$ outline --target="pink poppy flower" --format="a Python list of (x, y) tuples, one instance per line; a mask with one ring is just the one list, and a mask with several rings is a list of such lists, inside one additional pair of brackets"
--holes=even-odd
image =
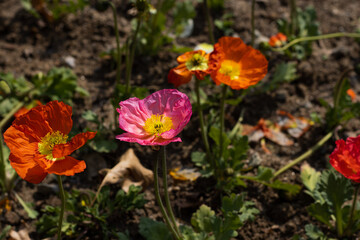
[(331, 153), (330, 157), (330, 164), (340, 173), (347, 178), (359, 183), (360, 183), (360, 136), (355, 137), (350, 137), (346, 139), (346, 142), (342, 139), (336, 141), (336, 146), (335, 150)]
[(119, 103), (120, 107), (117, 111), (119, 112), (119, 127), (127, 132), (115, 137), (121, 141), (136, 142), (142, 145), (166, 145), (172, 142), (181, 142), (180, 137), (175, 137), (179, 134), (189, 121), (192, 114), (192, 107), (187, 96), (175, 89), (163, 89), (152, 94), (141, 100), (134, 97)]

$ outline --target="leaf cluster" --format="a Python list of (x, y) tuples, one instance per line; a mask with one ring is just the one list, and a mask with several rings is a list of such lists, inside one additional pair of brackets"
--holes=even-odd
[[(130, 186), (128, 194), (121, 190), (120, 190), (112, 197), (110, 193), (110, 187), (104, 187), (93, 205), (92, 204), (92, 200), (96, 194), (90, 192), (86, 192), (78, 190), (74, 190), (70, 193), (66, 193), (66, 204), (65, 208), (66, 212), (66, 217), (64, 220), (62, 228), (62, 232), (68, 236), (75, 237), (85, 229), (91, 232), (93, 229), (97, 234), (100, 230), (103, 235), (104, 239), (108, 239), (113, 232), (109, 227), (108, 219), (116, 213), (119, 214), (125, 214), (137, 208), (143, 208), (146, 202), (144, 195), (141, 191), (141, 187)], [(36, 223), (37, 232), (43, 237), (49, 237), (54, 235), (57, 230), (57, 224), (60, 211), (60, 207), (47, 206), (42, 210), (43, 214)]]
[[(312, 36), (316, 36), (320, 34), (319, 28), (319, 24), (317, 20), (317, 16), (314, 7), (310, 6), (303, 10), (297, 7), (296, 12), (296, 16), (292, 21), (288, 21), (284, 19), (279, 19), (277, 22), (278, 28), (278, 32), (284, 33), (288, 38), (289, 41), (293, 40), (297, 38)], [(311, 41), (304, 41), (306, 42), (301, 42), (293, 46), (285, 52), (288, 55), (292, 58), (296, 58), (300, 60), (305, 58), (311, 55), (312, 51)]]
[(308, 208), (309, 214), (322, 223), (329, 227), (333, 232), (337, 231), (338, 236), (342, 237), (343, 234), (350, 236), (354, 233), (360, 230), (360, 215), (359, 206), (356, 206), (356, 210), (352, 221), (349, 226), (349, 219), (351, 206), (349, 205), (349, 201), (352, 200), (354, 189), (350, 181), (346, 178), (339, 174), (334, 170), (326, 170), (320, 173), (309, 167), (307, 167), (301, 171), (301, 178), (307, 190), (305, 192), (313, 198), (314, 202)]

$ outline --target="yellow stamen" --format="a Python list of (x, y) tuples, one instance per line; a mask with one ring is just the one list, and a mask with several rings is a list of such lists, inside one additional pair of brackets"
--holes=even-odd
[(224, 75), (229, 76), (231, 80), (234, 80), (239, 79), (240, 71), (240, 67), (238, 63), (234, 61), (230, 60), (224, 60), (221, 65), (219, 72)]
[(173, 128), (173, 124), (171, 118), (163, 115), (152, 115), (151, 117), (147, 119), (145, 123), (144, 130), (151, 135), (154, 135), (159, 136), (164, 132), (171, 130)]
[(55, 131), (57, 132), (51, 132), (47, 133), (44, 137), (42, 137), (40, 142), (38, 144), (38, 150), (40, 154), (45, 155), (48, 160), (54, 161), (64, 159), (64, 157), (60, 158), (54, 158), (52, 154), (53, 149), (55, 145), (60, 144), (64, 144), (67, 142), (68, 136), (64, 134), (59, 131)]
[(200, 55), (200, 54), (197, 53), (193, 55), (185, 64), (188, 70), (192, 71), (199, 70), (203, 70), (203, 71), (208, 69), (208, 65), (207, 62), (208, 62), (205, 58), (205, 57)]

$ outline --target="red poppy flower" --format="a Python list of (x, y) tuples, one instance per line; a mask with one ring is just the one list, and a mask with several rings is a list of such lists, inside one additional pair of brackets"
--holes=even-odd
[(254, 85), (264, 78), (267, 72), (268, 62), (261, 52), (252, 48), (251, 46), (247, 46), (240, 38), (232, 37), (222, 37), (214, 46), (214, 50), (210, 55), (209, 61), (215, 65), (213, 68), (217, 69), (211, 73), (211, 77), (217, 85), (223, 83), (230, 86), (233, 89), (245, 89), (252, 85)]
[(286, 35), (285, 35), (282, 33), (277, 33), (277, 34), (271, 37), (270, 36), (269, 45), (272, 47), (280, 47), (286, 43), (287, 39)]
[(67, 156), (85, 144), (87, 140), (92, 139), (96, 134), (96, 132), (87, 132), (78, 134), (68, 141), (68, 135), (72, 127), (72, 108), (62, 102), (52, 101), (45, 105), (34, 107), (28, 112), (16, 118), (12, 124), (4, 134), (4, 139), (11, 152), (9, 158), (11, 166), (15, 169), (19, 176), (25, 180), (32, 183), (40, 183), (47, 175), (51, 173), (70, 176), (83, 171), (86, 167), (86, 162), (77, 160), (72, 157)]
[(346, 139), (346, 142), (342, 139), (336, 141), (336, 147), (330, 156), (330, 164), (339, 172), (347, 178), (360, 183), (360, 135), (356, 137), (350, 137)]
[(201, 80), (207, 75), (211, 72), (211, 66), (213, 66), (209, 64), (209, 54), (202, 50), (187, 52), (177, 58), (179, 64), (176, 68), (171, 69), (168, 75), (168, 81), (178, 87), (183, 84), (190, 82), (193, 75), (194, 75)]

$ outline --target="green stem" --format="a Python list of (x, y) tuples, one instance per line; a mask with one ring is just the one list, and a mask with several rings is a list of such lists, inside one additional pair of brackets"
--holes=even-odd
[(136, 46), (136, 41), (137, 37), (140, 27), (142, 19), (142, 17), (138, 17), (138, 19), (136, 29), (131, 42), (130, 49), (131, 47), (130, 52), (129, 61), (127, 62), (126, 69), (126, 96), (129, 96), (130, 88), (130, 81), (132, 69), (134, 58)]
[(357, 183), (356, 182), (355, 188), (353, 201), (352, 206), (350, 211), (350, 215), (349, 220), (345, 229), (345, 233), (349, 236), (351, 235), (351, 227), (353, 220), (354, 213), (356, 209), (356, 207), (357, 197), (360, 185)]
[(159, 190), (158, 170), (158, 167), (159, 157), (158, 157), (155, 163), (154, 170), (154, 181), (155, 197), (158, 204), (160, 208), (160, 210), (167, 225), (169, 229), (172, 233), (174, 237), (178, 240), (182, 239), (178, 236), (178, 235), (171, 223), (168, 215), (162, 202)]
[(279, 52), (283, 51), (296, 44), (300, 42), (307, 41), (312, 41), (325, 39), (332, 38), (341, 37), (345, 37), (360, 38), (360, 34), (358, 33), (351, 33), (337, 32), (339, 33), (323, 34), (325, 35), (311, 36), (298, 38), (293, 40), (284, 46), (280, 48), (271, 48), (272, 51), (276, 51)]
[(25, 105), (25, 102), (19, 102), (1, 121), (0, 124), (0, 129), (4, 129), (3, 128), (7, 122), (11, 119), (16, 112)]
[(254, 46), (255, 36), (255, 0), (252, 0), (251, 9), (251, 46)]
[(305, 159), (310, 156), (319, 148), (326, 142), (330, 139), (333, 134), (333, 132), (330, 132), (326, 135), (318, 142), (311, 148), (300, 156), (286, 165), (276, 172), (274, 174), (270, 181), (272, 181), (282, 173), (289, 169), (295, 165), (299, 163)]
[(223, 149), (223, 133), (225, 133), (224, 127), (225, 109), (225, 100), (227, 88), (227, 85), (224, 84), (222, 87), (222, 92), (220, 106), (220, 133), (219, 140), (220, 146), (219, 153), (219, 157), (221, 160)]
[(210, 164), (212, 165), (212, 169), (215, 169), (215, 163), (214, 158), (211, 157), (211, 153), (210, 149), (207, 135), (207, 131), (205, 127), (204, 120), (203, 112), (201, 107), (200, 98), (200, 80), (196, 78), (195, 83), (195, 88), (197, 105), (199, 118), (200, 124), (201, 134), (202, 138), (205, 148), (207, 156), (207, 159), (210, 159)]
[(120, 80), (121, 76), (120, 72), (121, 66), (121, 59), (120, 44), (118, 27), (117, 20), (117, 14), (116, 9), (113, 3), (109, 1), (108, 3), (109, 3), (113, 11), (113, 15), (115, 32), (116, 41), (117, 53), (117, 60), (116, 77), (116, 83), (117, 85), (120, 84)]
[(0, 180), (1, 188), (2, 188), (4, 192), (6, 188), (6, 183), (5, 166), (4, 152), (3, 149), (4, 145), (3, 147), (2, 133), (2, 129), (0, 127)]
[(174, 229), (180, 238), (181, 238), (181, 235), (176, 223), (175, 217), (171, 207), (169, 195), (168, 191), (167, 174), (166, 155), (166, 146), (162, 146), (164, 147), (161, 147), (160, 151), (162, 162), (163, 179), (163, 183), (165, 202), (168, 214), (170, 215), (170, 219), (173, 225)]
[(215, 43), (215, 40), (213, 32), (213, 27), (211, 18), (210, 13), (210, 11), (208, 5), (207, 0), (203, 0), (204, 7), (205, 11), (206, 18), (208, 26), (208, 32), (210, 43), (213, 44)]
[(342, 237), (343, 235), (342, 218), (341, 206), (337, 204), (335, 207), (335, 214), (336, 222), (336, 226), (338, 237)]
[(290, 22), (291, 20), (290, 26), (291, 30), (290, 28), (290, 33), (291, 35), (295, 35), (295, 34), (297, 30), (297, 10), (296, 1), (294, 0), (290, 0)]
[(61, 202), (61, 209), (59, 217), (58, 228), (58, 232), (57, 239), (60, 240), (61, 240), (62, 226), (63, 219), (65, 207), (65, 193), (63, 187), (62, 180), (60, 175), (57, 175), (58, 182), (59, 186)]

